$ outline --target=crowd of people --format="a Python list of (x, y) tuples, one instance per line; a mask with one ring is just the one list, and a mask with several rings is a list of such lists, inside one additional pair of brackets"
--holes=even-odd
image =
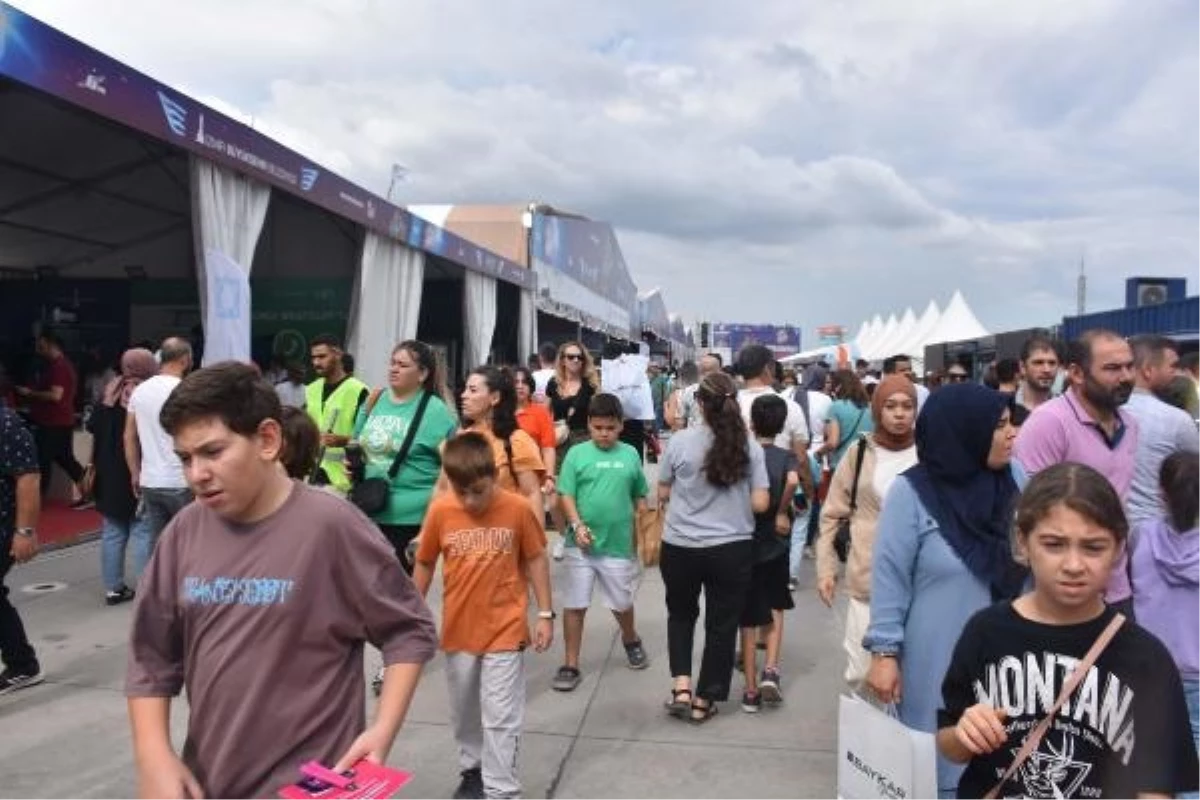
[[(742, 672), (741, 711), (784, 706), (783, 636), (807, 559), (815, 559), (817, 595), (843, 621), (846, 688), (891, 707), (905, 726), (937, 735), (939, 794), (1103, 797), (1182, 793), (1197, 789), (1197, 708), (1200, 673), (1200, 494), (1196, 419), (1179, 407), (1180, 347), (1168, 339), (1093, 330), (1066, 345), (1034, 336), (1017, 360), (977, 383), (962, 363), (922, 386), (907, 355), (885, 359), (878, 374), (866, 362), (783, 371), (770, 349), (749, 344), (728, 367), (716, 354), (649, 374), (655, 420), (628, 420), (618, 397), (602, 391), (594, 356), (578, 340), (543, 347), (528, 367), (476, 366), (453, 397), (434, 349), (418, 340), (396, 344), (381, 388), (359, 381), (336, 338), (311, 341), (311, 383), (230, 362), (195, 370), (186, 338), (125, 352), (88, 421), (95, 448), (91, 468), (64, 463), (57, 417), (31, 430), (11, 409), (0, 409), (0, 530), (6, 537), (0, 574), (36, 555), (39, 490), (56, 458), (105, 519), (100, 565), (108, 604), (135, 600), (126, 686), (142, 796), (271, 795), (312, 758), (342, 772), (365, 758), (386, 760), (427, 663), (441, 647), (460, 772), (455, 797), (514, 797), (526, 698), (525, 650), (551, 650), (561, 610), (562, 658), (551, 688), (566, 693), (579, 687), (584, 624), (596, 587), (615, 621), (630, 669), (651, 666), (637, 623), (637, 519), (653, 504), (661, 510), (661, 568), (667, 617), (665, 713), (696, 726), (712, 723)], [(5, 588), (0, 594), (1, 695), (42, 681), (41, 668)], [(186, 687), (189, 699), (188, 744), (176, 754), (168, 730), (171, 699)], [(367, 643), (382, 654), (373, 720), (365, 718), (363, 661)], [(17, 389), (28, 401), (55, 403), (74, 390), (60, 368), (39, 387)], [(1021, 740), (1050, 718), (1041, 756), (1014, 764)], [(653, 481), (646, 480), (646, 437), (660, 432), (665, 440)], [(441, 625), (424, 602), (441, 566)], [(1077, 677), (1078, 688), (1065, 707), (1055, 704), (1060, 688)], [(702, 609), (703, 641), (698, 672), (692, 658)], [(134, 581), (125, 577), (125, 543), (133, 542)]]

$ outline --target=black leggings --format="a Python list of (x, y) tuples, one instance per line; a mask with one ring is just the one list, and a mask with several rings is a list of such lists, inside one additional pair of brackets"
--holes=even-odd
[(411, 577), (413, 573), (414, 563), (408, 559), (406, 551), (409, 544), (419, 535), (421, 525), (392, 525), (376, 523), (380, 530), (392, 545), (403, 569)]
[(50, 487), (52, 476), (52, 466), (56, 463), (64, 469), (74, 484), (78, 485), (84, 476), (84, 469), (74, 456), (73, 447), (74, 428), (69, 426), (57, 427), (40, 426), (36, 427), (35, 438), (39, 460), (41, 495), (45, 496)]
[(668, 645), (670, 668), (673, 677), (691, 676), (695, 627), (699, 614), (699, 596), (703, 588), (705, 599), (705, 638), (701, 667), (695, 690), (695, 696), (712, 702), (728, 700), (740, 620), (753, 567), (753, 542), (749, 539), (711, 547), (690, 549), (663, 542), (660, 567), (665, 586), (668, 615)]

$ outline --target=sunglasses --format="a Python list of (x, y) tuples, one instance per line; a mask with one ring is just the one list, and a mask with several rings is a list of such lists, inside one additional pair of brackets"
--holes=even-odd
[(957, 382), (962, 382), (967, 380), (968, 376), (963, 373), (950, 373), (946, 376), (950, 381)]
[(563, 356), (564, 360), (573, 361), (583, 361), (583, 355), (578, 353), (570, 353)]

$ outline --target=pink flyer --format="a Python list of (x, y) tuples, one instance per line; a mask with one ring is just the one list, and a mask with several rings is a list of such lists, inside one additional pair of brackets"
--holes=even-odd
[(335, 800), (355, 798), (392, 798), (412, 777), (411, 773), (366, 761), (360, 761), (354, 768), (339, 775), (320, 768), (313, 769), (311, 764), (301, 768), (303, 778), (296, 783), (283, 787), (279, 792), (279, 796), (288, 800), (307, 800), (314, 797), (323, 800)]

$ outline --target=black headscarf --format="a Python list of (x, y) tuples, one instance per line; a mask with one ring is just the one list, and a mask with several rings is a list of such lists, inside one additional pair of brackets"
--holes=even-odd
[(964, 383), (947, 385), (932, 393), (926, 401), (916, 423), (917, 465), (903, 473), (928, 511), (938, 522), (941, 535), (973, 574), (989, 586), (995, 600), (1016, 597), (1021, 591), (1028, 572), (1013, 560), (1011, 533), (1019, 491), (1008, 465), (996, 471), (986, 466), (996, 425), (1010, 401), (1009, 396), (977, 384)]
[(822, 362), (817, 362), (811, 366), (805, 371), (803, 383), (800, 388), (808, 391), (819, 392), (823, 392), (828, 374), (828, 370)]

